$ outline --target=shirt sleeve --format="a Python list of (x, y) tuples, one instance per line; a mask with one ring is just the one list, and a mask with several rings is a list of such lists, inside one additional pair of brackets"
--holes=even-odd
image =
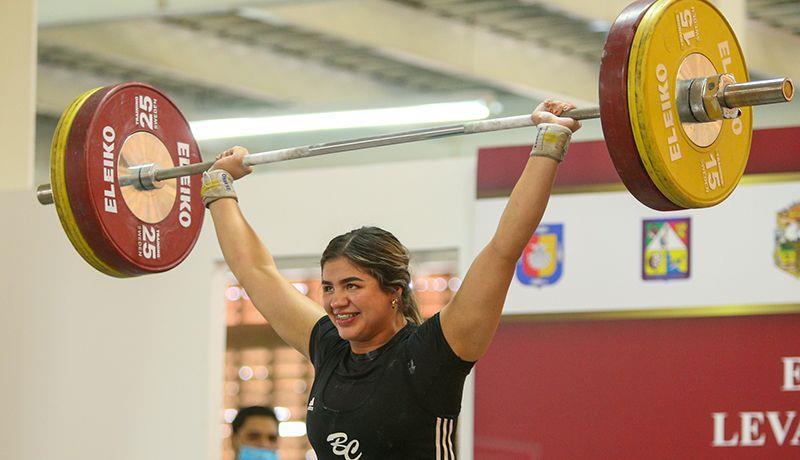
[(460, 411), (460, 406), (464, 382), (475, 363), (459, 358), (452, 349), (444, 336), (438, 313), (422, 324), (409, 339), (408, 346), (408, 374), (417, 397), (425, 408), (438, 416), (446, 416), (455, 417)]
[(327, 315), (321, 318), (314, 326), (311, 333), (309, 345), (309, 357), (316, 371), (319, 367), (326, 359), (330, 353), (342, 340), (338, 333), (335, 326)]

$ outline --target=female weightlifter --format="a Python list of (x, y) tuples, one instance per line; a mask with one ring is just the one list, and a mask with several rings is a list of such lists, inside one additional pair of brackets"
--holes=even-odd
[(505, 297), (519, 257), (545, 212), (558, 166), (563, 159), (573, 132), (580, 128), (580, 122), (559, 115), (575, 106), (557, 101), (545, 101), (530, 115), (539, 128), (530, 158), (509, 199), (492, 239), (474, 260), (455, 296), (439, 313), (422, 322), (410, 285), (408, 250), (389, 232), (375, 227), (363, 227), (333, 238), (320, 258), (324, 309), (299, 292), (280, 274), (271, 255), (240, 212), (232, 182), (252, 172), (241, 160), (248, 152), (240, 146), (223, 152), (203, 178), (202, 197), (211, 214), (226, 262), (255, 305), (282, 339), (311, 360), (316, 372), (307, 407), (307, 431), (312, 446), (320, 459), (455, 459), (453, 438), (465, 380), (475, 362), (485, 353), (498, 326)]

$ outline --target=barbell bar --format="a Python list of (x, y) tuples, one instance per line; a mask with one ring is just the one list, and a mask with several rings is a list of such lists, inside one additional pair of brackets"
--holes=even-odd
[[(600, 117), (609, 154), (627, 189), (642, 203), (656, 210), (672, 210), (713, 206), (725, 199), (739, 182), (747, 162), (752, 132), (751, 106), (791, 101), (795, 89), (789, 78), (750, 81), (739, 44), (724, 16), (707, 0), (638, 0), (624, 9), (610, 29), (601, 61), (599, 90), (600, 107), (571, 110), (563, 115), (580, 120)], [(132, 82), (91, 90), (76, 98), (60, 117), (51, 148), (51, 183), (37, 188), (37, 199), (43, 204), (54, 203), (66, 235), (82, 257), (96, 269), (111, 276), (127, 277), (169, 270), (186, 258), (197, 240), (205, 213), (199, 194), (200, 183), (191, 177), (208, 169), (214, 162), (203, 162), (187, 121), (167, 95), (147, 84)], [(334, 153), (462, 135), (534, 126), (529, 114), (255, 153), (245, 156), (245, 165), (256, 165)]]
[[(420, 129), (345, 140), (321, 143), (248, 154), (243, 160), (244, 164), (250, 166), (266, 164), (343, 152), (457, 136), (533, 126), (530, 115), (516, 116), (469, 122), (461, 124)], [(119, 177), (120, 186), (133, 186), (145, 191), (158, 188), (158, 182), (170, 179), (200, 174), (213, 166), (214, 160), (200, 163), (163, 169), (159, 169), (152, 164), (138, 166), (134, 175)], [(572, 110), (566, 115), (579, 120), (599, 118), (599, 107)], [(41, 204), (53, 204), (51, 184), (42, 184), (37, 190), (37, 197)]]
[[(357, 150), (457, 136), (534, 126), (530, 115), (515, 116), (468, 122), (460, 124), (429, 128), (295, 147), (248, 154), (243, 161), (245, 165), (251, 166)], [(728, 109), (788, 102), (793, 98), (794, 90), (792, 82), (789, 78), (774, 79), (728, 84), (717, 97), (720, 106)], [(158, 182), (179, 177), (201, 174), (213, 165), (214, 160), (183, 166), (161, 169), (153, 164), (139, 165), (135, 169), (135, 175), (118, 177), (120, 187), (133, 186), (143, 190), (151, 190), (158, 187)], [(565, 112), (563, 116), (579, 120), (584, 120), (600, 118), (600, 106), (588, 108), (575, 109)], [(37, 187), (37, 198), (41, 204), (53, 204), (52, 189), (49, 183)], [(682, 103), (677, 103), (690, 112), (708, 115), (704, 105), (699, 109), (693, 108), (688, 99)], [(701, 82), (690, 81), (688, 87)], [(694, 119), (687, 122), (697, 123), (704, 122)]]

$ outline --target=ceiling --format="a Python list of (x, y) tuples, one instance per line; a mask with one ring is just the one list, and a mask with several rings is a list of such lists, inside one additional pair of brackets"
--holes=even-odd
[[(178, 104), (190, 120), (254, 114), (350, 109), (455, 99), (478, 94), (503, 102), (508, 107), (528, 107), (544, 96), (559, 96), (580, 104), (597, 104), (598, 69), (605, 36), (615, 16), (629, 2), (614, 0), (535, 1), (531, 0), (296, 0), (292, 1), (182, 0), (132, 0), (112, 9), (100, 0), (73, 1), (39, 0), (39, 49), (37, 111), (44, 123), (53, 121), (75, 96), (92, 87), (132, 80), (145, 81), (165, 90)], [(800, 77), (800, 61), (791, 53), (800, 47), (800, 0), (725, 0), (722, 7), (731, 9), (737, 33), (744, 46), (752, 75), (761, 77), (783, 75)]]

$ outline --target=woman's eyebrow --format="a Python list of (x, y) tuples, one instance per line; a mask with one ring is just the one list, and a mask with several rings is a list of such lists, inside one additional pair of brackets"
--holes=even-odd
[[(361, 281), (363, 282), (364, 280), (358, 277), (354, 276), (350, 277), (348, 277), (343, 279), (339, 281), (340, 284), (344, 284), (355, 281)], [(321, 284), (324, 285), (332, 285), (334, 284), (330, 281), (322, 279)]]

